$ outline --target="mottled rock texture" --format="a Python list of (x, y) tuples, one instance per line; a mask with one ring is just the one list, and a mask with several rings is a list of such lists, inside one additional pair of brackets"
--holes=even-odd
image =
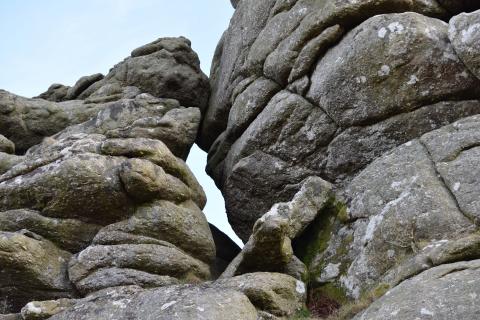
[[(443, 20), (451, 16), (445, 6), (425, 1), (261, 1), (247, 1), (240, 2), (229, 27), (219, 45), (212, 69), (212, 95), (202, 126), (198, 142), (209, 154), (208, 171), (225, 194), (227, 209), (231, 223), (244, 241), (248, 239), (255, 221), (275, 203), (291, 198), (302, 180), (311, 175), (316, 175), (335, 183), (341, 188), (374, 159), (391, 149), (423, 134), (459, 119), (479, 112), (480, 82), (465, 59), (453, 40), (455, 32)], [(457, 25), (459, 34), (470, 28), (471, 42), (475, 42), (475, 14), (455, 16), (451, 25)], [(465, 45), (474, 57), (475, 45)], [(246, 203), (243, 199), (256, 199)]]
[[(231, 1), (236, 11), (215, 52), (209, 84), (186, 38), (162, 38), (136, 49), (107, 73), (82, 77), (72, 87), (56, 84), (33, 100), (0, 90), (0, 298), (0, 319), (220, 319), (295, 319), (307, 317), (306, 306), (323, 315), (351, 302), (358, 312), (349, 319), (478, 319), (480, 239), (480, 13), (480, 2), (465, 0), (263, 0)], [(227, 214), (234, 229), (246, 243), (242, 249), (207, 221), (202, 211), (206, 201), (205, 194), (185, 162), (194, 141), (209, 153), (207, 170), (225, 196)]]
[[(1, 148), (0, 207), (0, 294), (3, 303), (1, 312), (18, 311), (28, 302), (64, 298), (77, 298), (102, 289), (125, 285), (135, 285), (146, 288), (203, 281), (211, 278), (210, 268), (215, 259), (215, 246), (209, 226), (201, 210), (206, 202), (205, 194), (184, 161), (195, 139), (209, 92), (206, 76), (200, 71), (198, 58), (185, 38), (163, 38), (133, 51), (132, 56), (114, 67), (106, 77), (98, 74), (81, 78), (73, 87), (53, 86), (38, 98), (28, 99), (4, 91), (0, 92), (1, 115), (0, 120)], [(45, 318), (66, 309), (59, 301), (39, 305), (29, 304), (21, 311), (24, 319)]]
[[(433, 271), (449, 263), (463, 263), (480, 257), (476, 240), (480, 210), (478, 198), (480, 187), (478, 125), (480, 110), (479, 44), (480, 3), (473, 1), (387, 1), (243, 0), (234, 4), (237, 9), (216, 50), (211, 72), (212, 92), (196, 142), (209, 153), (207, 170), (225, 197), (227, 213), (233, 228), (247, 244), (223, 275), (230, 276), (247, 270), (266, 271), (273, 268), (292, 275), (302, 267), (313, 297), (342, 304), (350, 300), (364, 301), (369, 292), (381, 292), (390, 286), (392, 293), (367, 310), (362, 319), (397, 319), (458, 318), (473, 319), (477, 311), (468, 298), (464, 301), (451, 299), (452, 292), (440, 293), (452, 283), (438, 283)], [(316, 176), (332, 184), (332, 198), (298, 234), (286, 238), (287, 225), (273, 218), (276, 205), (291, 202), (308, 177)], [(425, 295), (426, 302), (436, 306), (420, 306), (419, 294), (405, 283), (420, 273), (423, 278), (418, 286), (438, 288)], [(464, 279), (460, 274), (454, 290), (461, 295), (477, 295), (468, 283), (476, 267)], [(298, 258), (293, 269), (284, 267), (292, 257)], [(404, 298), (398, 310), (395, 314), (395, 302)], [(457, 302), (463, 311), (453, 312)]]

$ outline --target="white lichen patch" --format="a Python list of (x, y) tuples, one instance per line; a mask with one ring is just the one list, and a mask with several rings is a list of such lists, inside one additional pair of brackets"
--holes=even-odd
[(331, 263), (329, 263), (322, 271), (322, 272), (318, 280), (321, 283), (323, 283), (336, 278), (340, 273), (340, 263), (335, 264)]
[(405, 29), (403, 25), (398, 22), (393, 22), (388, 25), (388, 29), (389, 29), (391, 33), (398, 34), (402, 34)]
[(469, 26), (468, 29), (464, 30), (461, 31), (461, 39), (462, 43), (473, 43), (476, 39), (476, 34), (477, 32), (480, 33), (480, 24), (478, 23), (477, 23)]
[(440, 40), (437, 34), (438, 32), (438, 31), (435, 27), (429, 26), (428, 25), (425, 29), (425, 33), (428, 38), (435, 41), (439, 41)]
[(441, 240), (438, 240), (438, 241), (434, 239), (431, 243), (423, 248), (423, 250), (427, 250), (429, 249), (436, 248), (440, 247), (449, 242), (449, 241), (445, 239)]
[(415, 85), (419, 80), (417, 76), (415, 75), (411, 75), (409, 81), (406, 83), (409, 85)]
[[(383, 220), (385, 215), (393, 208), (399, 204), (401, 204), (403, 200), (410, 196), (409, 186), (399, 195), (399, 197), (387, 203), (379, 214), (372, 216), (369, 221), (364, 235), (362, 240), (363, 244), (365, 244), (372, 240), (375, 232), (380, 224), (381, 224)], [(409, 185), (411, 186), (415, 184), (415, 183), (419, 176), (414, 176), (411, 181)]]
[(391, 68), (387, 65), (382, 65), (380, 69), (377, 73), (379, 76), (388, 76), (390, 74)]
[(127, 304), (124, 302), (129, 302), (129, 300), (120, 300), (112, 302), (112, 306), (113, 305), (122, 309), (123, 309), (127, 308)]
[(383, 27), (379, 29), (378, 32), (378, 37), (383, 39), (383, 37), (384, 39), (387, 33), (387, 29), (384, 27)]
[(454, 192), (455, 191), (459, 191), (459, 190), (461, 186), (462, 185), (458, 182), (456, 182), (453, 187)]
[(305, 294), (306, 290), (305, 284), (301, 281), (297, 280), (296, 283), (296, 289), (297, 293), (302, 294), (302, 295)]
[(422, 314), (420, 315), (432, 316), (433, 318), (434, 314), (432, 311), (431, 311), (425, 308), (421, 308), (420, 313)]
[(444, 58), (452, 61), (459, 62), (459, 58), (457, 56), (454, 52), (449, 50), (450, 51), (445, 51), (443, 54), (443, 56)]
[(356, 285), (355, 284), (353, 278), (350, 276), (341, 276), (340, 278), (340, 282), (343, 286), (349, 293), (353, 298), (358, 299), (360, 295), (360, 288)]
[(162, 311), (165, 310), (170, 307), (177, 303), (177, 301), (172, 301), (167, 303), (166, 303), (161, 306), (161, 309)]
[(25, 307), (28, 313), (35, 314), (40, 314), (42, 313), (42, 309), (39, 307), (35, 306), (34, 302), (29, 302)]
[(390, 313), (390, 315), (395, 316), (399, 313), (399, 310), (397, 309), (393, 311)]
[(367, 78), (364, 76), (359, 76), (355, 78), (355, 82), (359, 84), (363, 84), (367, 82)]

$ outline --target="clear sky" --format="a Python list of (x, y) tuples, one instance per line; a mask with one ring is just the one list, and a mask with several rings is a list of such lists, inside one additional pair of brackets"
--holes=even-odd
[[(100, 72), (106, 74), (113, 65), (129, 55), (132, 50), (160, 37), (171, 36), (185, 36), (192, 41), (192, 46), (199, 55), (203, 71), (208, 75), (215, 48), (234, 11), (229, 0), (10, 0), (0, 0), (0, 88), (27, 97), (35, 96), (43, 92), (53, 83), (72, 85), (82, 76)], [(204, 211), (209, 221), (240, 243), (231, 229), (226, 218), (223, 198), (209, 177), (205, 174), (206, 154), (194, 146), (187, 162), (204, 188), (209, 200)]]

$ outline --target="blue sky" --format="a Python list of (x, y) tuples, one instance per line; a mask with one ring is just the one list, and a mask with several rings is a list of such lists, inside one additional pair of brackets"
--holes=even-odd
[[(82, 76), (100, 72), (106, 74), (113, 65), (129, 55), (132, 50), (142, 45), (164, 36), (185, 36), (192, 41), (192, 46), (199, 55), (203, 71), (208, 75), (215, 47), (223, 32), (227, 27), (233, 11), (229, 0), (48, 0), (20, 0), (12, 1), (2, 0), (0, 4), (0, 37), (1, 41), (0, 60), (0, 88), (27, 97), (32, 97), (44, 91), (53, 83), (71, 85)], [(204, 211), (210, 221), (241, 244), (231, 229), (226, 218), (223, 199), (210, 178), (204, 172), (206, 154), (194, 146), (187, 162), (207, 193), (208, 203)]]

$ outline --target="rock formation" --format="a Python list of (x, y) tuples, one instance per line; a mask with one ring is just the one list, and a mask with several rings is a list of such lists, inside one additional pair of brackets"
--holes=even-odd
[[(262, 0), (231, 0), (235, 13), (216, 50), (209, 81), (199, 68), (199, 61), (186, 38), (162, 38), (136, 49), (106, 75), (98, 74), (82, 77), (71, 87), (56, 83), (33, 100), (0, 90), (0, 320), (158, 319), (304, 319), (336, 313), (340, 319), (478, 319), (480, 248), (480, 9), (479, 2), (466, 0)], [(207, 197), (185, 162), (193, 142), (209, 152), (207, 170), (223, 193), (231, 226), (246, 243), (242, 250), (207, 220), (202, 212)]]
[[(480, 259), (480, 253), (472, 242), (478, 230), (478, 200), (479, 190), (477, 125), (480, 112), (479, 42), (480, 38), (480, 10), (480, 5), (472, 1), (266, 1), (242, 0), (237, 2), (235, 14), (216, 51), (210, 78), (212, 93), (197, 142), (209, 154), (207, 170), (224, 194), (230, 223), (239, 236), (247, 243), (242, 252), (227, 269), (227, 275), (241, 274), (243, 270), (267, 271), (271, 269), (296, 276), (284, 261), (299, 261), (301, 277), (307, 280), (312, 300), (325, 300), (337, 305), (364, 300), (371, 290), (381, 292), (393, 287), (392, 294), (375, 303), (358, 319), (427, 319), (431, 310), (434, 319), (473, 319), (478, 311), (468, 298), (456, 300), (449, 296), (428, 298), (421, 303), (400, 303), (396, 314), (396, 300), (413, 293), (404, 282), (417, 281), (426, 287), (449, 286), (448, 282), (436, 282), (433, 270), (451, 270), (448, 264)], [(282, 236), (282, 213), (277, 213), (278, 203), (290, 203), (313, 175), (331, 183), (333, 191), (328, 202), (317, 208), (319, 213), (303, 232), (290, 237)], [(455, 283), (456, 291), (466, 296), (480, 294), (465, 281), (465, 285)], [(442, 312), (440, 305), (449, 310), (459, 305), (465, 306), (457, 313)], [(475, 266), (473, 262), (464, 268), (474, 278)], [(268, 237), (262, 234), (271, 229)]]

